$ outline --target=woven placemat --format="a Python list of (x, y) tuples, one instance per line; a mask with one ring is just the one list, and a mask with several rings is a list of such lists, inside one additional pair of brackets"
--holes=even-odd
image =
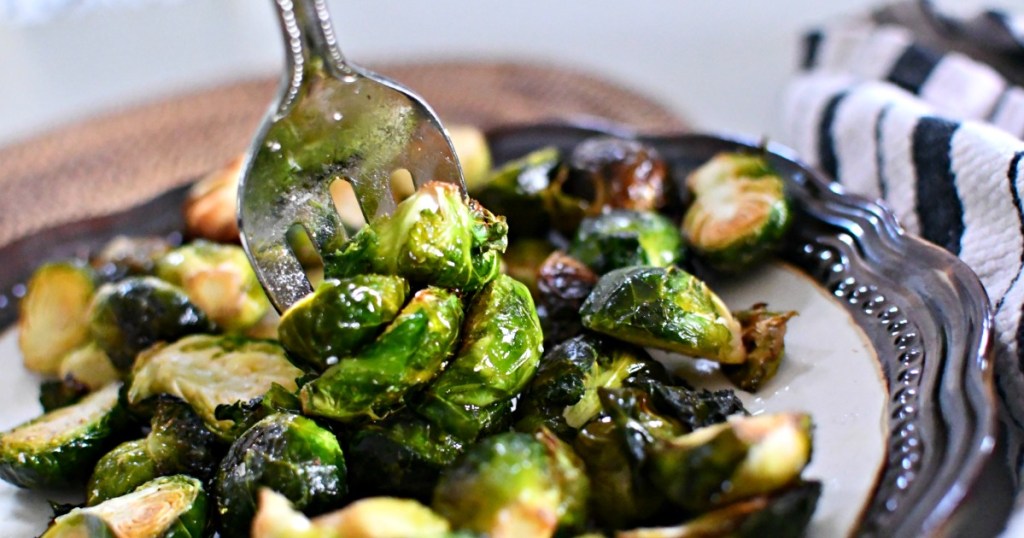
[[(129, 207), (168, 189), (194, 179), (243, 152), (275, 93), (277, 78), (265, 78), (199, 91), (81, 122), (0, 150), (0, 245), (52, 225), (104, 214)], [(635, 91), (585, 73), (554, 66), (510, 63), (445, 62), (375, 66), (376, 70), (406, 84), (424, 96), (447, 123), (471, 124), (482, 128), (547, 121), (576, 121), (597, 118), (623, 124), (641, 132), (681, 131), (686, 124), (666, 108)]]

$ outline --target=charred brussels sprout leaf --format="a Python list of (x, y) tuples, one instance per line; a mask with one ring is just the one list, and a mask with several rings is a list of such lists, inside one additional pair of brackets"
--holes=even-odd
[(318, 512), (339, 504), (346, 492), (346, 467), (342, 451), (335, 436), (311, 420), (301, 416), (282, 413), (270, 416), (257, 423), (234, 442), (221, 464), (216, 477), (215, 488), (222, 536), (247, 536), (252, 518), (256, 510), (256, 497), (260, 487), (267, 487), (284, 495), (299, 509)]
[[(207, 498), (200, 480), (182, 475), (155, 478), (143, 484), (130, 493), (106, 501), (91, 507), (75, 509), (63, 516), (56, 518), (43, 537), (49, 538), (86, 536), (92, 538), (104, 536), (102, 522), (110, 536), (121, 538), (189, 538), (202, 536), (207, 522)], [(100, 529), (99, 534), (92, 534), (93, 529)]]
[(684, 216), (682, 228), (686, 241), (698, 255), (715, 268), (726, 271), (741, 270), (758, 262), (778, 247), (793, 220), (790, 204), (784, 192), (784, 180), (770, 168), (763, 156), (735, 153), (723, 153), (716, 156), (692, 173), (687, 179), (687, 186), (694, 195), (694, 200)]
[(537, 309), (544, 335), (545, 343), (556, 343), (577, 335), (583, 331), (579, 310), (598, 280), (598, 276), (584, 264), (560, 251), (556, 251), (545, 260), (538, 271), (538, 300)]
[(279, 327), (279, 338), (284, 347), (305, 366), (311, 367), (318, 372), (325, 370), (332, 362), (352, 354), (369, 341), (386, 325), (394, 319), (405, 302), (409, 289), (408, 281), (400, 277), (368, 274), (337, 280), (329, 280), (320, 285), (314, 292), (293, 305), (283, 314)]
[(592, 191), (593, 207), (599, 210), (604, 207), (620, 208), (643, 211), (652, 211), (665, 205), (667, 166), (665, 162), (653, 147), (639, 141), (613, 137), (602, 136), (588, 139), (576, 146), (570, 158), (570, 163), (575, 181), (587, 185)]
[(610, 339), (590, 334), (586, 334), (571, 338), (544, 354), (537, 372), (524, 392), (519, 404), (517, 430), (530, 432), (543, 425), (564, 439), (571, 438), (577, 430), (601, 412), (598, 388), (619, 388), (633, 377), (648, 377), (663, 378), (667, 375), (661, 365), (648, 357), (642, 349), (617, 343)]
[(62, 360), (67, 353), (86, 343), (89, 336), (89, 307), (96, 289), (96, 274), (87, 266), (70, 262), (56, 262), (39, 267), (28, 281), (26, 294), (19, 303), (18, 342), (26, 369), (49, 375), (57, 374)]
[(201, 417), (207, 427), (223, 439), (232, 440), (235, 433), (233, 420), (219, 420), (216, 414), (218, 406), (250, 401), (264, 395), (276, 384), (289, 391), (297, 390), (297, 381), (304, 373), (289, 362), (283, 349), (276, 342), (251, 340), (230, 336), (197, 335), (182, 339), (170, 345), (157, 346), (140, 355), (133, 372), (126, 399), (130, 405), (137, 405), (156, 395), (165, 394), (182, 399)]
[(0, 434), (0, 478), (20, 487), (35, 488), (63, 486), (85, 478), (95, 462), (104, 454), (127, 421), (127, 415), (119, 403), (119, 384), (112, 384), (87, 396), (77, 403), (52, 411)]
[(811, 443), (811, 422), (807, 415), (793, 413), (730, 418), (727, 422), (699, 429), (678, 437), (658, 440), (647, 447), (647, 476), (674, 504), (695, 512), (703, 511), (739, 500), (780, 490), (796, 482), (810, 459)]
[(488, 416), (486, 411), (518, 394), (525, 386), (536, 370), (542, 351), (542, 334), (531, 296), (524, 285), (505, 275), (500, 275), (476, 295), (471, 303), (462, 330), (463, 342), (455, 358), (428, 388), (424, 402), (416, 408), (416, 412), (446, 430), (471, 441), (487, 425), (480, 420)]
[(541, 431), (537, 436), (521, 433), (508, 432), (485, 438), (470, 447), (452, 466), (445, 470), (435, 490), (432, 505), (435, 510), (450, 521), (454, 527), (493, 536), (551, 536), (559, 524), (571, 528), (583, 521), (588, 486), (582, 464), (569, 447), (550, 434)]
[(214, 243), (199, 239), (189, 244), (173, 249), (158, 260), (156, 267), (157, 276), (183, 289), (194, 304), (201, 308), (213, 322), (228, 332), (241, 332), (259, 322), (271, 307), (244, 251), (239, 246)]
[(746, 350), (746, 361), (738, 365), (723, 365), (722, 371), (737, 387), (750, 392), (755, 392), (776, 374), (784, 353), (784, 340), (788, 320), (797, 314), (792, 311), (779, 313), (768, 311), (765, 304), (756, 304), (752, 309), (736, 312), (735, 315), (742, 328), (742, 340)]
[(783, 491), (738, 502), (707, 512), (678, 526), (670, 527), (636, 529), (617, 533), (617, 538), (754, 538), (763, 537), (784, 538), (799, 538), (803, 535), (814, 511), (821, 493), (821, 482), (807, 481)]
[(215, 328), (200, 308), (190, 301), (188, 297), (180, 288), (153, 277), (130, 277), (116, 283), (105, 284), (99, 288), (93, 300), (89, 327), (92, 338), (120, 370), (130, 369), (138, 353), (159, 341), (173, 341), (190, 334), (210, 332)]
[(477, 291), (500, 272), (500, 254), (506, 249), (508, 228), (503, 217), (497, 217), (475, 201), (466, 201), (456, 186), (447, 183), (430, 182), (397, 206), (393, 214), (377, 218), (358, 232), (354, 238), (336, 251), (327, 255), (325, 261), (325, 275), (330, 278), (341, 278), (369, 272), (402, 276), (416, 283)]
[(319, 377), (301, 388), (300, 397), (305, 414), (347, 421), (363, 418), (378, 419), (384, 417), (401, 404), (406, 393), (427, 383), (435, 377), (455, 348), (463, 315), (461, 299), (452, 292), (440, 288), (428, 287), (415, 295), (382, 335), (356, 355), (343, 358)]
[(733, 391), (727, 389), (712, 391), (705, 389), (696, 390), (685, 386), (668, 385), (660, 382), (646, 380), (640, 383), (649, 392), (655, 407), (681, 424), (687, 432), (723, 422), (730, 416), (748, 414), (742, 403)]
[(364, 426), (352, 434), (346, 452), (349, 471), (349, 483), (353, 493), (359, 496), (390, 495), (416, 498), (422, 501), (428, 501), (442, 469), (453, 462), (464, 449), (464, 442), (421, 418), (406, 414), (400, 414), (382, 423)]
[(735, 364), (745, 361), (745, 351), (741, 341), (741, 327), (726, 307), (704, 282), (677, 267), (659, 268), (642, 266), (619, 269), (603, 276), (580, 310), (583, 325), (592, 330), (632, 343), (714, 360), (722, 363)]
[(664, 267), (678, 263), (682, 256), (682, 239), (676, 226), (667, 218), (656, 213), (625, 210), (615, 210), (586, 218), (582, 221), (569, 250), (569, 255), (581, 261), (599, 274), (603, 274), (615, 269), (637, 265)]

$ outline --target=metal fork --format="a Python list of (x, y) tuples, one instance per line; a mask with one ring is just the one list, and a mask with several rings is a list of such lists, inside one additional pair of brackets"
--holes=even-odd
[(330, 193), (330, 185), (337, 180), (350, 182), (366, 221), (392, 212), (396, 204), (391, 189), (391, 176), (398, 170), (408, 170), (416, 187), (433, 180), (455, 183), (466, 193), (461, 170), (451, 142), (438, 117), (422, 99), (404, 86), (348, 62), (338, 47), (325, 0), (274, 0), (286, 48), (286, 70), (276, 99), (252, 142), (239, 186), (238, 215), (242, 243), (271, 302), (281, 312), (313, 290), (285, 236), (291, 227), (301, 225), (321, 253), (333, 250), (347, 239)]

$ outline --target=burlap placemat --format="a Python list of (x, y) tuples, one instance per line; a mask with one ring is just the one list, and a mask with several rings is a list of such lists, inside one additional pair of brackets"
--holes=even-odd
[[(271, 77), (199, 91), (78, 123), (0, 150), (0, 245), (51, 225), (109, 213), (130, 206), (177, 185), (183, 184), (222, 164), (244, 150), (275, 93), (276, 78)], [(447, 123), (473, 124), (483, 128), (552, 120), (578, 121), (582, 118), (601, 118), (633, 127), (640, 132), (679, 131), (685, 123), (666, 108), (639, 93), (588, 74), (557, 67), (512, 63), (445, 62), (375, 66), (377, 70), (411, 87), (426, 98)]]

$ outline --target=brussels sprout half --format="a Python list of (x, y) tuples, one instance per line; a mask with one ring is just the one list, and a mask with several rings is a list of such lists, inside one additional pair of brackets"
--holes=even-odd
[(684, 216), (682, 228), (686, 241), (700, 257), (713, 267), (725, 271), (742, 270), (760, 261), (778, 247), (793, 220), (790, 204), (785, 194), (785, 183), (779, 175), (773, 171), (763, 156), (737, 153), (723, 153), (716, 156), (692, 173), (687, 179), (687, 185), (694, 195), (694, 200)]
[(617, 532), (616, 538), (758, 538), (762, 537), (783, 538), (798, 538), (803, 536), (820, 497), (822, 484), (816, 481), (805, 481), (782, 491), (737, 502), (702, 514), (680, 525), (671, 527), (642, 528)]
[(320, 377), (304, 385), (299, 393), (304, 413), (349, 422), (361, 418), (378, 419), (384, 417), (401, 404), (407, 392), (431, 381), (438, 373), (456, 346), (463, 317), (462, 302), (455, 293), (439, 288), (429, 287), (417, 293), (381, 336), (355, 356), (343, 358), (324, 372)]
[(618, 268), (639, 265), (663, 267), (679, 263), (683, 254), (682, 238), (675, 224), (667, 218), (654, 212), (625, 210), (615, 210), (586, 218), (581, 222), (567, 254), (584, 263), (600, 275)]
[(269, 416), (257, 423), (234, 442), (222, 462), (215, 478), (215, 489), (222, 536), (248, 536), (251, 520), (256, 511), (256, 497), (261, 487), (267, 487), (284, 495), (299, 509), (318, 512), (340, 504), (346, 492), (346, 466), (342, 450), (333, 434), (306, 417), (284, 413)]
[(512, 398), (524, 388), (536, 370), (542, 351), (542, 334), (532, 299), (525, 285), (505, 275), (500, 275), (476, 295), (471, 303), (462, 330), (463, 342), (456, 356), (427, 389), (423, 403), (415, 407), (415, 411), (445, 430), (469, 440), (474, 439), (487, 425), (481, 419), (488, 416), (486, 411), (495, 405)]
[(691, 511), (698, 512), (739, 500), (780, 490), (796, 482), (811, 456), (811, 420), (807, 414), (785, 413), (752, 417), (730, 417), (727, 422), (699, 429), (679, 437), (658, 440), (647, 447), (647, 476), (673, 503)]
[(94, 463), (104, 454), (127, 421), (127, 414), (119, 403), (120, 384), (112, 384), (87, 396), (77, 403), (57, 409), (0, 434), (0, 477), (12, 484), (27, 488), (55, 487), (71, 484), (87, 476)]
[(297, 381), (304, 373), (289, 362), (283, 348), (275, 342), (254, 340), (231, 336), (196, 335), (184, 338), (172, 344), (155, 346), (139, 356), (132, 373), (132, 378), (125, 397), (130, 405), (136, 406), (153, 396), (164, 394), (183, 399), (201, 417), (209, 429), (225, 440), (232, 440), (235, 434), (234, 421), (218, 419), (216, 411), (219, 406), (251, 401), (264, 395), (276, 384), (291, 392), (298, 390)]
[(110, 383), (121, 379), (121, 374), (104, 351), (94, 342), (89, 342), (84, 345), (73, 350), (62, 358), (57, 374), (62, 379), (72, 379), (83, 384), (91, 390), (97, 390)]
[(444, 471), (434, 493), (432, 507), (455, 527), (492, 536), (551, 536), (560, 525), (566, 528), (576, 528), (584, 521), (588, 485), (582, 463), (569, 446), (543, 430), (536, 435), (508, 432), (486, 437), (470, 447), (455, 463)]
[(508, 228), (503, 217), (498, 217), (473, 200), (466, 201), (458, 188), (449, 183), (429, 182), (400, 204), (391, 215), (376, 218), (339, 249), (325, 255), (325, 275), (329, 278), (341, 278), (367, 273), (400, 275), (415, 283), (477, 291), (500, 272), (500, 254), (506, 249)]
[(54, 538), (75, 537), (96, 538), (110, 536), (121, 538), (197, 538), (203, 536), (207, 521), (207, 498), (201, 482), (197, 479), (182, 475), (155, 478), (143, 484), (130, 493), (87, 508), (77, 508), (66, 514), (55, 519), (51, 526), (41, 538)]
[(98, 289), (92, 303), (89, 325), (89, 331), (92, 338), (109, 357), (116, 367), (123, 371), (130, 370), (139, 352), (160, 341), (173, 341), (190, 334), (211, 332), (214, 328), (204, 312), (190, 300), (182, 289), (154, 277), (130, 277), (118, 282), (105, 284)]
[(191, 300), (219, 327), (228, 332), (241, 332), (257, 324), (270, 309), (270, 304), (244, 251), (239, 246), (215, 243), (203, 240), (197, 240), (167, 252), (157, 262), (155, 270), (157, 276), (183, 289)]
[(18, 342), (26, 369), (48, 375), (57, 374), (62, 360), (66, 354), (87, 342), (89, 337), (89, 308), (97, 286), (95, 273), (86, 265), (69, 262), (57, 262), (39, 266), (28, 281), (26, 294), (19, 303)]
[(592, 330), (632, 343), (714, 360), (722, 363), (737, 364), (745, 361), (746, 353), (742, 344), (740, 326), (724, 304), (705, 283), (683, 270), (673, 266), (665, 268), (636, 266), (616, 270), (602, 276), (580, 310), (583, 325)]
[(407, 280), (397, 276), (368, 274), (337, 280), (326, 280), (311, 294), (297, 302), (284, 312), (278, 330), (281, 343), (301, 364), (320, 373), (340, 358), (350, 356), (369, 341), (395, 318), (405, 302), (409, 291)]
[(367, 498), (352, 503), (344, 508), (310, 520), (304, 515), (293, 508), (287, 498), (267, 488), (262, 488), (259, 494), (259, 508), (253, 521), (251, 538), (454, 538), (447, 521), (425, 506), (413, 500), (388, 497)]

